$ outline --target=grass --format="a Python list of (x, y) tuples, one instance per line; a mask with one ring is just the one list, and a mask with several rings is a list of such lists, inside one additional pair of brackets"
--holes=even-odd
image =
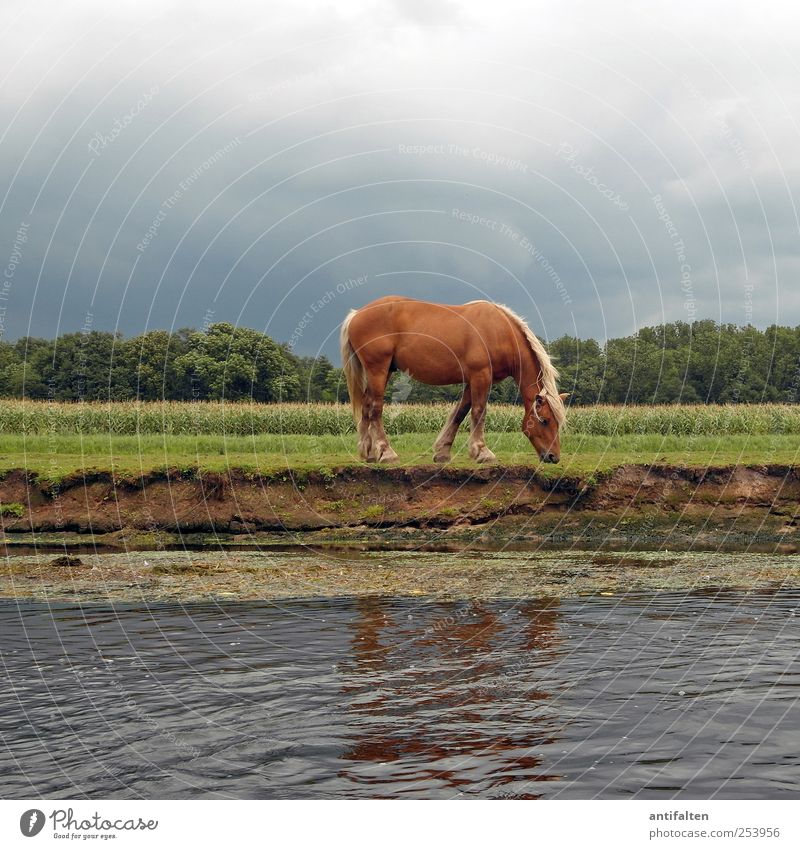
[[(0, 473), (13, 469), (25, 469), (53, 482), (80, 471), (109, 470), (121, 477), (134, 477), (145, 472), (169, 468), (216, 471), (232, 468), (250, 472), (275, 473), (288, 468), (330, 476), (336, 467), (359, 464), (354, 435), (258, 435), (249, 437), (216, 435), (190, 436), (158, 435), (125, 436), (11, 434), (0, 439)], [(615, 436), (591, 435), (569, 431), (562, 440), (562, 462), (557, 465), (538, 465), (540, 473), (550, 476), (573, 475), (588, 477), (626, 463), (659, 463), (702, 467), (741, 464), (794, 464), (800, 462), (800, 439), (785, 435), (716, 435), (682, 436), (650, 434)], [(535, 453), (521, 432), (487, 433), (487, 442), (502, 464), (537, 465)], [(431, 464), (435, 432), (402, 434), (392, 439), (402, 465)], [(475, 467), (467, 453), (467, 433), (461, 432), (453, 449), (454, 466)]]
[[(175, 402), (60, 403), (41, 401), (0, 400), (0, 434), (50, 435), (179, 436), (222, 434), (232, 437), (288, 434), (343, 437), (352, 434), (354, 429), (349, 406), (340, 404), (179, 403)], [(593, 406), (572, 408), (568, 416), (571, 433), (601, 436), (647, 434), (697, 436), (738, 435), (800, 435), (800, 405), (780, 404), (740, 405)], [(388, 404), (385, 409), (386, 428), (391, 435), (427, 434), (439, 431), (449, 409), (447, 404)], [(522, 417), (522, 407), (510, 405), (489, 405), (486, 430), (498, 433), (511, 433), (519, 429)]]
[[(349, 406), (340, 404), (146, 403), (81, 404), (0, 400), (0, 473), (20, 467), (52, 481), (86, 470), (114, 471), (121, 478), (164, 469), (221, 471), (230, 468), (271, 474), (283, 470), (316, 471), (332, 484), (336, 467), (360, 464)], [(562, 439), (562, 464), (538, 467), (547, 476), (578, 475), (590, 481), (600, 472), (628, 463), (698, 466), (777, 463), (789, 465), (799, 462), (800, 405), (768, 405), (583, 407), (570, 409), (568, 428)], [(385, 420), (402, 465), (430, 464), (432, 445), (449, 409), (448, 405), (399, 405), (386, 405)], [(516, 405), (490, 405), (487, 421), (487, 441), (503, 464), (538, 465), (532, 447), (519, 431), (523, 411)], [(466, 451), (466, 425), (454, 445), (453, 466), (474, 467)]]

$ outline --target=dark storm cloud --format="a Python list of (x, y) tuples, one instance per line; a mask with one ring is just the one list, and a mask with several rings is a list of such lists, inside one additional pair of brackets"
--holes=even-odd
[(4, 241), (3, 336), (73, 331), (88, 326), (134, 333), (150, 327), (200, 326), (211, 320), (228, 320), (263, 329), (304, 353), (334, 352), (335, 329), (348, 309), (389, 291), (455, 302), (483, 296), (505, 302), (525, 314), (541, 334), (620, 335), (659, 321), (708, 317), (741, 323), (800, 323), (796, 285), (797, 91), (790, 22), (707, 8), (716, 28), (688, 4), (660, 19), (585, 5), (504, 6), (365, 3), (361, 8), (236, 6), (217, 15), (210, 5), (163, 12), (157, 4), (114, 9), (88, 4), (68, 17), (56, 3), (16, 8), (17, 39), (4, 57), (7, 122), (2, 142), (5, 199), (0, 216)]

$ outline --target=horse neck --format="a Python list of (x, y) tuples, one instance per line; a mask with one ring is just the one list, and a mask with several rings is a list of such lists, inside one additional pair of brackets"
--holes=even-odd
[(536, 396), (541, 391), (541, 369), (538, 359), (527, 344), (521, 351), (521, 356), (518, 373), (515, 377), (526, 412), (530, 410)]

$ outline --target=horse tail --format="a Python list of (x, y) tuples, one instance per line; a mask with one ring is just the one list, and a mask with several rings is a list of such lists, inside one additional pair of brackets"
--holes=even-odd
[(353, 309), (347, 315), (342, 325), (340, 335), (340, 343), (342, 363), (352, 407), (354, 421), (357, 425), (362, 419), (362, 405), (367, 382), (366, 372), (351, 343), (349, 332), (350, 323), (358, 310)]

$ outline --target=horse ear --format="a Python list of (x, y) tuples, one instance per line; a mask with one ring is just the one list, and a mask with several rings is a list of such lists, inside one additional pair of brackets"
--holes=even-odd
[(571, 393), (560, 393), (559, 397), (560, 397), (563, 402), (565, 402), (571, 397)]

